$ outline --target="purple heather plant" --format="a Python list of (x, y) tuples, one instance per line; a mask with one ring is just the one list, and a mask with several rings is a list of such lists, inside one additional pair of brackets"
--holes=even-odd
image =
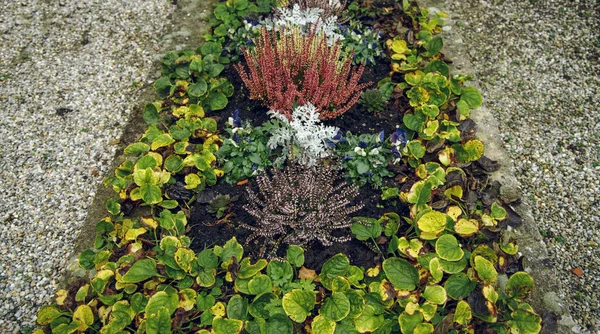
[(312, 241), (317, 240), (324, 246), (330, 246), (335, 242), (344, 242), (350, 240), (349, 235), (343, 230), (349, 228), (352, 223), (351, 214), (356, 212), (363, 207), (362, 203), (354, 204), (353, 202), (358, 193), (358, 187), (351, 185), (340, 179), (339, 171), (335, 171), (330, 167), (318, 166), (314, 168), (308, 168), (298, 165), (287, 166), (284, 170), (273, 170), (271, 177), (264, 175), (257, 178), (258, 192), (248, 188), (248, 204), (243, 207), (256, 220), (253, 225), (241, 224), (253, 232), (247, 239), (247, 243), (259, 238), (264, 239), (265, 245), (274, 243), (274, 247), (268, 250), (269, 257), (273, 258), (281, 244), (308, 246)]

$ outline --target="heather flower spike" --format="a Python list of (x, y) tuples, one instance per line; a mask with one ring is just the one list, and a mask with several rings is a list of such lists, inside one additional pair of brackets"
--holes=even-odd
[(248, 203), (244, 208), (256, 221), (251, 224), (241, 224), (253, 233), (247, 238), (247, 244), (259, 238), (262, 245), (272, 245), (268, 253), (271, 258), (276, 257), (278, 248), (281, 244), (308, 246), (314, 241), (318, 241), (324, 246), (330, 246), (335, 242), (343, 242), (351, 240), (346, 230), (352, 223), (351, 214), (356, 212), (363, 207), (363, 203), (353, 204), (355, 198), (358, 194), (358, 188), (347, 183), (339, 178), (339, 174), (330, 167), (319, 166), (314, 169), (308, 169), (299, 165), (289, 166), (282, 171), (274, 170), (272, 176), (264, 175), (257, 178), (258, 192), (248, 187)]

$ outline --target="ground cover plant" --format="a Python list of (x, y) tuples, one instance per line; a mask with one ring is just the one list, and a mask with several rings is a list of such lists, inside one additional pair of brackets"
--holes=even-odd
[[(517, 245), (502, 230), (520, 224), (520, 217), (499, 198), (499, 183), (488, 180), (499, 164), (486, 158), (469, 113), (482, 104), (480, 92), (467, 85), (469, 76), (451, 74), (442, 51), (441, 29), (443, 13), (433, 15), (409, 1), (383, 3), (372, 12), (364, 11), (372, 2), (355, 0), (343, 8), (333, 7), (324, 12), (347, 18), (345, 29), (370, 29), (356, 34), (375, 34), (385, 39), (386, 57), (353, 71), (352, 58), (341, 52), (341, 39), (329, 46), (325, 34), (316, 27), (263, 28), (253, 38), (254, 49), (241, 49), (242, 59), (224, 45), (240, 39), (242, 20), (267, 20), (276, 3), (267, 1), (231, 0), (217, 4), (212, 18), (213, 34), (196, 50), (168, 54), (163, 60), (163, 76), (155, 82), (159, 100), (146, 106), (142, 115), (148, 126), (140, 140), (123, 150), (127, 158), (105, 182), (117, 195), (106, 202), (107, 217), (97, 223), (94, 247), (79, 254), (79, 264), (90, 276), (59, 291), (55, 302), (38, 311), (39, 332), (164, 333), (539, 333), (543, 322), (526, 300), (535, 282), (522, 268)], [(304, 10), (313, 3), (337, 5), (329, 1), (301, 1)], [(377, 82), (376, 91), (363, 92), (370, 82)], [(389, 29), (401, 23), (405, 29)]]

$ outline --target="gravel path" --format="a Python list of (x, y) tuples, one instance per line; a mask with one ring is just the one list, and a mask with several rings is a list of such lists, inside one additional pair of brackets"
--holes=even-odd
[(164, 31), (165, 19), (173, 8), (166, 0), (104, 0), (50, 1), (36, 0), (24, 1), (0, 0), (0, 302), (0, 333), (24, 332), (33, 325), (38, 308), (52, 300), (61, 273), (75, 243), (75, 239), (98, 184), (112, 163), (115, 142), (120, 136), (139, 92), (136, 83), (148, 83), (152, 78), (146, 77), (155, 67), (158, 41)]
[(445, 8), (456, 23), (474, 67), (474, 76), (479, 83), (488, 108), (499, 122), (504, 145), (516, 167), (517, 177), (522, 186), (523, 199), (530, 208), (547, 245), (563, 287), (557, 294), (570, 305), (572, 315), (576, 322), (575, 331), (586, 329), (594, 333), (600, 328), (600, 54), (600, 2), (577, 0), (567, 2), (558, 0), (492, 1), (465, 0), (461, 1), (446, 1), (450, 8)]

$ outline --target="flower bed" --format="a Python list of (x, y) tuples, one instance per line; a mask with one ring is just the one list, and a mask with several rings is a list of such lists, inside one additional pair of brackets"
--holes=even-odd
[(444, 13), (431, 13), (410, 2), (355, 1), (347, 4), (316, 0), (279, 3), (279, 10), (271, 0), (233, 0), (217, 3), (210, 21), (214, 31), (197, 50), (171, 53), (163, 58), (163, 76), (154, 83), (159, 100), (146, 106), (142, 115), (148, 127), (140, 141), (125, 148), (126, 159), (105, 182), (119, 195), (105, 203), (109, 215), (96, 225), (95, 247), (80, 254), (79, 265), (94, 275), (59, 291), (55, 304), (40, 309), (37, 323), (56, 333), (90, 332), (311, 333), (477, 333), (489, 330), (500, 333), (539, 333), (542, 320), (525, 300), (534, 286), (530, 275), (522, 271), (517, 244), (502, 237), (503, 228), (520, 224), (520, 217), (498, 199), (498, 185), (487, 178), (499, 165), (484, 157), (484, 144), (475, 138), (476, 128), (468, 114), (482, 104), (480, 92), (466, 84), (470, 76), (451, 74), (439, 35)]

